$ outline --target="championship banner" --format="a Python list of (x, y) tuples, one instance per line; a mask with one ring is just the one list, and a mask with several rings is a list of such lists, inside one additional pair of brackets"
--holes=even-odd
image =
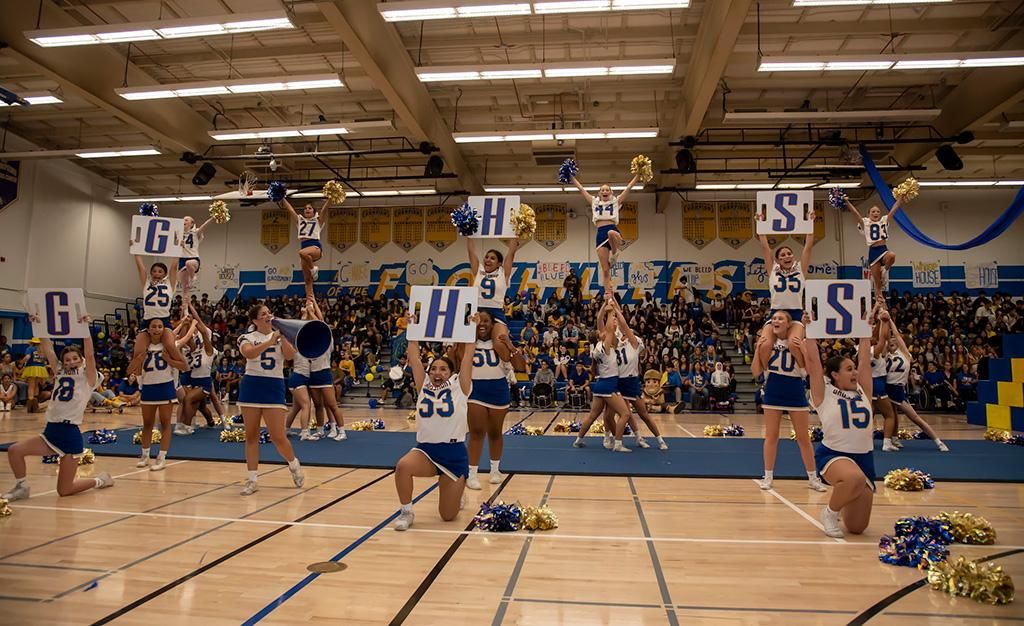
[(451, 220), (452, 207), (436, 206), (425, 209), (425, 239), (436, 250), (443, 251), (456, 241), (457, 235), (456, 229)]
[(328, 209), (327, 236), (328, 242), (341, 252), (345, 251), (358, 241), (358, 213), (356, 209), (336, 207)]
[(997, 289), (999, 285), (998, 268), (997, 263), (993, 261), (984, 263), (974, 264), (965, 264), (965, 281), (967, 289)]
[(819, 242), (824, 239), (826, 233), (825, 226), (825, 220), (824, 216), (827, 211), (826, 207), (831, 208), (827, 202), (820, 200), (814, 203), (815, 210), (814, 225), (814, 239), (815, 243)]
[(638, 203), (634, 201), (626, 202), (620, 204), (620, 208), (618, 228), (620, 233), (623, 238), (622, 248), (623, 250), (638, 239)]
[(424, 212), (422, 207), (416, 206), (394, 207), (393, 215), (392, 241), (404, 250), (408, 252), (423, 241), (424, 231)]
[(391, 240), (391, 212), (389, 208), (377, 207), (365, 207), (360, 209), (360, 241), (374, 253)]
[(571, 267), (568, 262), (559, 262), (539, 261), (536, 263), (535, 276), (537, 284), (542, 287), (549, 287), (557, 289), (562, 287), (565, 279), (569, 274)]
[(216, 289), (223, 290), (237, 288), (239, 285), (239, 264), (233, 265), (214, 265), (216, 276)]
[(289, 213), (283, 209), (261, 209), (261, 244), (271, 252), (275, 254), (288, 245), (290, 240), (291, 224)]
[(8, 205), (12, 203), (17, 199), (20, 163), (20, 161), (14, 161), (0, 160), (0, 212)]
[(268, 265), (264, 266), (264, 285), (267, 292), (286, 290), (292, 282), (294, 268), (294, 264), (285, 264), (281, 265)]
[(912, 261), (911, 264), (913, 280), (912, 284), (914, 288), (941, 288), (940, 261)]
[(700, 250), (716, 238), (716, 231), (714, 203), (710, 202), (682, 202), (682, 237)]
[(567, 218), (566, 203), (539, 203), (532, 205), (535, 212), (536, 220), (536, 231), (533, 239), (549, 250), (553, 250), (566, 240), (567, 229)]
[(753, 215), (754, 207), (752, 203), (740, 201), (716, 202), (718, 222), (718, 236), (731, 247), (737, 250), (753, 237)]

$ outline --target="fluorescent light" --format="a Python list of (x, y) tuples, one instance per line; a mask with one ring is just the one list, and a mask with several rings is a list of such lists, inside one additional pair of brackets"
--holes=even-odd
[(610, 9), (610, 0), (563, 0), (559, 1), (534, 2), (534, 10), (536, 14), (565, 13), (606, 11)]
[(548, 68), (543, 71), (546, 78), (573, 77), (607, 76), (610, 68), (601, 66), (590, 66), (588, 67), (576, 67)]
[(290, 90), (319, 89), (324, 88), (343, 87), (342, 81), (335, 77), (322, 79), (303, 80), (286, 82), (286, 88)]
[(436, 193), (436, 190), (432, 189), (399, 189), (398, 194), (403, 196), (408, 195), (432, 195)]
[(861, 182), (857, 181), (845, 182), (833, 182), (823, 183), (816, 186), (816, 188), (823, 189), (830, 189), (834, 187), (838, 187), (843, 189), (854, 188), (858, 188), (861, 186)]
[(175, 92), (171, 90), (154, 89), (147, 91), (131, 91), (119, 92), (119, 95), (123, 98), (129, 100), (139, 100), (162, 99), (176, 97)]
[(457, 17), (464, 18), (499, 16), (524, 15), (530, 15), (532, 10), (529, 2), (523, 3), (514, 3), (460, 6), (456, 7)]
[(293, 137), (298, 137), (302, 134), (296, 130), (274, 130), (272, 131), (261, 131), (256, 134), (260, 138), (270, 138)]
[(608, 135), (603, 132), (587, 132), (555, 132), (555, 138), (561, 140), (577, 140), (600, 139), (605, 139)]
[(75, 156), (82, 158), (91, 158), (89, 159), (120, 157), (141, 156), (158, 155), (162, 153), (150, 146), (141, 146), (139, 147), (111, 148), (95, 149), (80, 149), (74, 152)]
[(941, 114), (941, 109), (883, 109), (877, 110), (832, 111), (773, 111), (751, 112), (726, 112), (723, 118), (724, 123), (743, 123), (756, 121), (783, 124), (788, 124), (795, 121), (820, 122), (847, 122), (862, 121), (873, 122), (882, 120), (893, 121), (925, 121), (934, 119)]
[(506, 70), (492, 70), (478, 72), (481, 79), (488, 80), (517, 79), (524, 79), (541, 78), (544, 72), (538, 68), (536, 69)]
[(612, 10), (627, 10), (658, 9), (687, 8), (689, 5), (689, 0), (612, 0)]
[(894, 70), (963, 69), (986, 67), (1007, 67), (1024, 66), (1024, 51), (983, 52), (939, 53), (873, 55), (871, 57), (843, 56), (816, 57), (812, 56), (766, 56), (761, 58), (758, 70), (762, 72), (781, 71), (877, 71)]
[(582, 77), (623, 76), (634, 76), (672, 73), (675, 66), (675, 58), (652, 58), (622, 61), (588, 61), (500, 65), (423, 66), (416, 69), (418, 78), (423, 82), (459, 82), (477, 80), (503, 80)]
[[(16, 90), (10, 90), (18, 95), (22, 99), (34, 106), (49, 104), (59, 104), (64, 102), (61, 99), (49, 92), (25, 92), (18, 94)], [(0, 102), (0, 108), (4, 107), (13, 106), (17, 107), (23, 105), (17, 104), (9, 105), (4, 102)]]
[(243, 132), (219, 133), (216, 131), (210, 131), (210, 135), (214, 140), (221, 141), (246, 140), (259, 138), (257, 132)]
[(229, 86), (228, 89), (231, 93), (250, 93), (265, 92), (280, 91), (288, 89), (284, 82), (268, 82), (266, 83), (257, 83)]
[(379, 190), (360, 190), (359, 195), (367, 197), (392, 196), (405, 195), (434, 195), (437, 193), (435, 189), (425, 188), (419, 189), (401, 189)]
[(455, 143), (495, 143), (504, 141), (504, 137), (500, 135), (465, 136), (454, 136)]
[(927, 187), (955, 187), (968, 186), (972, 187), (995, 186), (998, 181), (990, 180), (950, 180), (946, 181), (919, 181), (920, 186)]
[(609, 68), (609, 75), (614, 76), (642, 75), (659, 74), (668, 74), (672, 73), (674, 69), (674, 65), (644, 65), (634, 66), (624, 65), (622, 66), (613, 66)]
[(28, 31), (24, 33), (25, 37), (42, 47), (52, 47), (123, 43), (149, 40), (209, 36), (276, 29), (292, 28), (293, 24), (283, 10), (261, 12), (142, 22), (138, 22)]
[(861, 71), (884, 70), (890, 69), (894, 62), (890, 60), (884, 60), (882, 61), (835, 61), (827, 62), (825, 66), (825, 71), (850, 71), (854, 70)]
[(189, 196), (178, 196), (176, 201), (203, 201), (212, 200), (214, 196), (206, 195), (191, 195)]
[(394, 128), (391, 120), (369, 120), (368, 121), (350, 122), (274, 127), (215, 130), (208, 133), (211, 138), (218, 141), (248, 140), (258, 138), (311, 137), (325, 135), (342, 135), (354, 132), (367, 131), (382, 129), (386, 130)]
[(1000, 67), (1019, 66), (1024, 65), (1024, 56), (1016, 56), (1012, 57), (1002, 57), (980, 58), (964, 59), (962, 63), (962, 67), (972, 68), (985, 67)]
[(212, 95), (221, 95), (230, 93), (227, 87), (220, 85), (213, 85), (213, 86), (189, 88), (175, 90), (175, 95), (179, 97), (201, 96)]
[(689, 0), (554, 0), (507, 2), (480, 0), (415, 0), (380, 3), (376, 6), (384, 19), (391, 22), (465, 18), (498, 17), (517, 15), (531, 15), (638, 10), (662, 10), (689, 7)]
[(478, 71), (429, 72), (423, 72), (417, 69), (417, 75), (421, 82), (461, 81), (472, 80), (479, 80), (481, 77)]
[(897, 4), (931, 4), (952, 2), (952, 0), (794, 0), (794, 7), (835, 6), (852, 6), (878, 4), (876, 5)]
[(213, 199), (213, 196), (207, 195), (183, 195), (179, 196), (167, 196), (163, 197), (145, 196), (113, 196), (112, 201), (119, 203), (132, 203), (155, 202), (181, 202), (208, 201)]
[(711, 184), (705, 183), (703, 184), (697, 184), (696, 187), (697, 190), (731, 190), (736, 188), (736, 184), (716, 183)]
[(920, 60), (901, 60), (896, 62), (892, 69), (899, 70), (926, 69), (943, 69), (959, 67), (962, 61), (958, 59), (935, 59), (933, 60), (924, 59)]
[(809, 188), (815, 186), (815, 183), (780, 183), (776, 186), (781, 189), (804, 189)]
[(757, 71), (764, 71), (768, 72), (775, 71), (820, 71), (824, 69), (825, 63), (820, 61), (814, 62), (794, 62), (772, 61), (766, 61), (762, 59)]
[(1003, 180), (999, 181), (996, 181), (995, 186), (1024, 186), (1024, 180)]
[[(312, 126), (314, 127), (300, 128), (299, 131), (302, 136), (336, 135), (344, 134), (348, 134), (349, 132), (348, 128), (337, 126)], [(388, 122), (386, 127), (391, 127), (390, 121)]]
[(650, 138), (657, 137), (658, 133), (658, 129), (650, 129), (652, 130), (640, 131), (607, 132), (606, 137), (608, 139), (644, 138)]
[(452, 133), (456, 143), (494, 143), (518, 141), (548, 141), (556, 139), (570, 140), (605, 139), (653, 138), (658, 136), (659, 130), (655, 128), (635, 128), (633, 129), (585, 129), (557, 131), (553, 133), (542, 133), (535, 131), (523, 131), (500, 133), (500, 131), (490, 131), (478, 133)]
[(735, 185), (736, 189), (751, 190), (755, 190), (772, 189), (775, 187), (774, 183), (767, 182), (769, 183), (739, 183)]
[(549, 133), (530, 133), (532, 134), (512, 135), (505, 135), (505, 141), (549, 141), (554, 139), (553, 135)]
[[(380, 9), (380, 12), (385, 21), (415, 21), (437, 19), (450, 19), (458, 17), (458, 13), (454, 7), (439, 7), (437, 8), (415, 9), (402, 9), (386, 10)], [(378, 5), (378, 7), (389, 6), (387, 5)]]
[(128, 100), (144, 100), (213, 95), (221, 95), (264, 92), (271, 91), (312, 89), (342, 87), (342, 82), (335, 74), (320, 74), (293, 77), (273, 78), (235, 79), (223, 81), (209, 81), (156, 85), (148, 87), (129, 87), (116, 89), (115, 93)]

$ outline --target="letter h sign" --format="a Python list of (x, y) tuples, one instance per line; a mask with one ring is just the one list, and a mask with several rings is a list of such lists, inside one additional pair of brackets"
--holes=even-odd
[(470, 196), (468, 202), (480, 221), (479, 228), (472, 238), (509, 238), (514, 236), (511, 224), (512, 212), (518, 209), (520, 202), (520, 196)]
[(407, 334), (409, 341), (435, 341), (447, 343), (469, 343), (476, 340), (476, 324), (469, 320), (476, 311), (479, 296), (477, 287), (452, 287), (412, 286), (410, 298), (410, 310), (414, 317), (408, 328)]

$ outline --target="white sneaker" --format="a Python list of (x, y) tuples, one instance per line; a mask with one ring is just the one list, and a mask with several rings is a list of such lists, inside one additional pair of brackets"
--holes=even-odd
[(616, 441), (613, 448), (613, 452), (621, 452), (628, 453), (632, 452), (632, 450), (624, 446), (622, 442)]
[(936, 444), (939, 451), (942, 452), (949, 452), (949, 448), (948, 447), (945, 443), (940, 440), (936, 440)]
[(303, 487), (304, 483), (304, 471), (301, 465), (295, 468), (288, 467), (291, 474), (294, 483), (297, 488)]
[(771, 490), (773, 486), (773, 479), (764, 478), (756, 480), (758, 485), (762, 490)]
[(336, 441), (342, 441), (347, 440), (347, 431), (341, 428), (337, 430), (332, 438)]
[(474, 490), (481, 490), (481, 485), (477, 475), (470, 475), (466, 481), (466, 488)]
[(415, 516), (412, 511), (402, 511), (394, 523), (393, 528), (397, 531), (404, 531), (411, 527), (414, 521)]
[(883, 442), (882, 451), (885, 452), (899, 452), (899, 448), (892, 444), (887, 442)]
[(183, 435), (187, 434), (186, 428), (184, 424), (180, 423), (176, 423), (173, 428), (173, 435)]
[(820, 492), (827, 492), (827, 486), (823, 483), (819, 477), (815, 477), (808, 480), (808, 488), (815, 491)]
[(311, 276), (313, 281), (317, 281), (318, 280), (319, 270), (318, 266), (314, 266), (311, 271)]
[(603, 448), (611, 450), (614, 446), (614, 440), (611, 434), (606, 432), (603, 439)]
[(892, 441), (893, 446), (894, 446), (899, 450), (900, 450), (904, 447), (900, 440), (893, 438)]
[(163, 471), (166, 467), (166, 458), (158, 458), (154, 464), (149, 467), (149, 471)]
[(844, 533), (840, 524), (841, 513), (830, 513), (827, 506), (822, 509), (820, 517), (826, 535), (835, 538), (844, 538)]
[(572, 444), (574, 448), (581, 448), (585, 447), (585, 444), (582, 438), (578, 438), (574, 440), (573, 444)]
[(642, 437), (637, 437), (636, 440), (636, 445), (640, 448), (641, 448), (645, 449), (650, 448), (650, 444)]
[(246, 479), (240, 492), (240, 495), (245, 496), (249, 496), (258, 491), (258, 485), (256, 480)]
[(19, 486), (15, 486), (12, 490), (0, 497), (4, 498), (10, 502), (29, 498), (30, 494), (30, 488), (27, 484)]
[(149, 466), (150, 462), (150, 457), (141, 457), (136, 464), (136, 468), (144, 468)]
[(333, 424), (328, 423), (324, 428), (324, 437), (333, 439), (335, 435)]
[(505, 479), (505, 475), (499, 472), (495, 471), (491, 471), (489, 477), (489, 484), (499, 484)]
[(94, 478), (99, 482), (96, 486), (97, 489), (101, 489), (110, 487), (114, 485), (114, 480), (111, 475), (107, 472), (101, 472)]
[(662, 441), (659, 442), (659, 450), (668, 450), (669, 448), (667, 444), (667, 443), (662, 440)]
[(320, 439), (319, 433), (312, 432), (308, 430), (303, 430), (300, 436), (300, 440), (305, 441), (316, 441)]

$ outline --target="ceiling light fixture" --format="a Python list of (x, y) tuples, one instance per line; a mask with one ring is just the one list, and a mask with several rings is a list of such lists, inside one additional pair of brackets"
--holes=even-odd
[[(49, 92), (23, 92), (16, 95), (33, 106), (49, 104), (58, 104), (63, 103), (63, 100)], [(0, 99), (0, 108), (4, 107), (13, 106), (18, 107), (23, 105), (16, 103), (10, 105)]]
[(827, 57), (807, 56), (765, 56), (761, 58), (758, 68), (759, 72), (836, 71), (875, 71), (898, 70), (958, 69), (970, 69), (988, 67), (1007, 67), (1024, 66), (1024, 51), (1012, 51), (938, 53), (858, 56), (831, 56)]
[(898, 109), (892, 110), (819, 111), (775, 111), (753, 112), (726, 112), (723, 118), (724, 123), (772, 122), (787, 124), (795, 121), (804, 122), (847, 122), (866, 121), (871, 122), (884, 120), (889, 121), (912, 121), (933, 120), (941, 114), (941, 109)]
[(503, 2), (492, 0), (428, 1), (414, 0), (380, 3), (376, 5), (383, 18), (388, 22), (452, 19), (462, 19), (517, 15), (540, 15), (639, 10), (664, 10), (689, 7), (689, 0), (551, 0), (527, 2)]
[(907, 4), (935, 4), (952, 2), (952, 0), (794, 0), (793, 7), (839, 6), (853, 6), (876, 5)]
[(453, 133), (453, 137), (456, 143), (492, 143), (526, 141), (582, 140), (595, 139), (629, 139), (654, 138), (658, 136), (659, 128), (636, 128), (634, 129), (582, 129), (546, 132), (532, 131), (518, 131), (510, 132), (492, 131), (460, 133)]
[(289, 137), (311, 137), (325, 135), (342, 135), (365, 130), (380, 129), (393, 129), (393, 123), (389, 120), (375, 120), (360, 122), (344, 122), (269, 128), (225, 129), (209, 131), (209, 136), (213, 139), (219, 141), (230, 141)]
[(344, 87), (342, 81), (334, 74), (320, 74), (291, 77), (239, 79), (223, 81), (208, 81), (155, 85), (147, 87), (130, 87), (114, 89), (117, 94), (126, 100), (144, 100), (211, 95), (220, 95), (297, 90), (303, 90)]
[(126, 147), (81, 148), (49, 150), (32, 150), (13, 152), (0, 152), (0, 160), (17, 160), (79, 157), (80, 158), (102, 158), (148, 156), (162, 154), (159, 150), (151, 146), (132, 146)]
[(163, 202), (190, 202), (209, 201), (215, 198), (209, 195), (187, 195), (159, 197), (151, 196), (122, 196), (118, 195), (113, 197), (113, 202), (124, 203)]
[(162, 39), (224, 35), (289, 28), (294, 27), (285, 11), (264, 12), (128, 23), (26, 31), (23, 36), (42, 47), (53, 47), (121, 43)]
[(658, 58), (641, 60), (594, 62), (595, 61), (529, 64), (454, 66), (427, 66), (416, 68), (417, 75), (422, 82), (459, 82), (479, 80), (500, 80), (613, 76), (619, 77), (661, 74), (670, 74), (674, 71), (675, 58)]
[[(486, 184), (484, 189), (486, 193), (573, 193), (577, 192), (577, 188), (573, 186), (486, 186)], [(624, 190), (626, 185), (614, 185), (609, 188), (614, 191)], [(583, 188), (588, 191), (598, 191), (601, 186), (589, 186)]]

